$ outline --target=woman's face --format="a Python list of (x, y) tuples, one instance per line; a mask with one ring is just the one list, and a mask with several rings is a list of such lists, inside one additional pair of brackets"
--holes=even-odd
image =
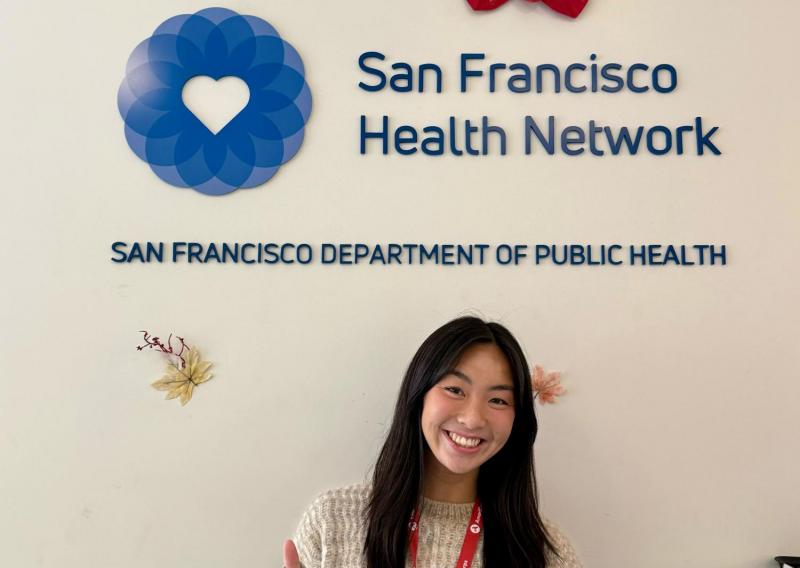
[(473, 472), (503, 448), (511, 433), (515, 414), (514, 388), (510, 366), (505, 356), (496, 345), (489, 343), (478, 343), (465, 350), (452, 372), (445, 376), (427, 392), (424, 398), (421, 422), (422, 430), (430, 451), (439, 463), (452, 473), (461, 474)]

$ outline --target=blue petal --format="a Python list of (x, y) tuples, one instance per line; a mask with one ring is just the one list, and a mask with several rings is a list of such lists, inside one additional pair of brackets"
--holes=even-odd
[(281, 165), (283, 163), (284, 149), (284, 145), (282, 140), (267, 140), (253, 137), (252, 142), (254, 146), (256, 159), (254, 165), (261, 167), (272, 167)]
[[(216, 27), (214, 23), (204, 17), (194, 14), (189, 17), (181, 27), (179, 34), (180, 36), (190, 42), (193, 47), (204, 55), (208, 37)], [(184, 47), (179, 45), (179, 54), (182, 47)]]
[(279, 169), (278, 165), (273, 167), (268, 167), (264, 168), (258, 167), (254, 167), (250, 176), (241, 186), (241, 188), (246, 189), (252, 188), (262, 184), (274, 176)]
[(138, 98), (130, 107), (124, 118), (126, 125), (139, 134), (149, 137), (149, 132), (152, 126), (156, 121), (168, 112), (156, 110), (144, 104)]
[(181, 163), (187, 161), (198, 152), (206, 141), (207, 138), (213, 136), (208, 129), (203, 126), (198, 120), (196, 126), (187, 126), (178, 139), (175, 150), (175, 163)]
[(216, 136), (207, 139), (204, 144), (203, 149), (203, 153), (209, 170), (215, 174), (219, 171), (223, 164), (227, 153), (227, 145), (225, 139), (220, 137)]
[(156, 89), (145, 94), (138, 100), (143, 104), (157, 110), (168, 111), (183, 106), (181, 98), (181, 92), (176, 89)]
[(280, 131), (270, 119), (266, 115), (256, 112), (250, 112), (242, 116), (242, 121), (247, 127), (248, 133), (260, 138), (268, 140), (281, 140), (283, 137)]
[(186, 184), (194, 188), (214, 177), (214, 173), (209, 168), (202, 149), (189, 159), (178, 164), (177, 165), (178, 172)]
[(304, 128), (305, 123), (303, 117), (298, 108), (293, 103), (277, 111), (268, 113), (269, 119), (273, 122), (281, 133), (284, 139), (289, 136)]
[(146, 145), (146, 149), (147, 161), (152, 165), (174, 165), (175, 146), (177, 141), (178, 136), (174, 136), (170, 138), (160, 138), (148, 137)]
[(226, 184), (237, 187), (241, 186), (249, 177), (253, 168), (252, 162), (246, 162), (238, 158), (234, 152), (228, 150), (224, 163), (217, 173), (217, 177)]
[(253, 31), (245, 19), (241, 17), (230, 18), (219, 24), (219, 30), (224, 36), (226, 40), (228, 52), (228, 59), (226, 63), (226, 72), (229, 74), (235, 74), (239, 75), (245, 71), (250, 66), (255, 54), (255, 44)]
[(270, 63), (282, 63), (284, 54), (284, 41), (277, 37), (256, 36), (256, 55), (254, 59), (254, 65), (260, 65)]
[[(161, 138), (172, 137), (176, 135), (182, 134), (185, 127), (186, 120), (180, 111), (168, 112), (165, 116), (160, 118), (153, 124), (148, 132), (148, 136), (154, 138)], [(173, 158), (174, 161), (174, 153)]]
[(225, 37), (218, 27), (209, 34), (205, 47), (206, 74), (216, 79), (218, 79), (226, 74), (226, 65), (228, 54), (228, 45)]

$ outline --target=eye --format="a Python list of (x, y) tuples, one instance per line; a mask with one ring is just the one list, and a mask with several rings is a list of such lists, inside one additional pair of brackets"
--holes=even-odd
[(490, 403), (496, 404), (504, 406), (510, 406), (509, 402), (503, 399), (499, 398), (494, 398), (490, 400)]
[(455, 386), (446, 386), (442, 388), (446, 391), (456, 395), (460, 395), (463, 394), (463, 390), (459, 387)]

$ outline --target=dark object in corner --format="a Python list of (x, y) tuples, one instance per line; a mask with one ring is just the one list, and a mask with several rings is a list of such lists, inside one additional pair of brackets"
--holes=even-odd
[(774, 558), (781, 568), (788, 566), (792, 568), (800, 568), (800, 557), (792, 556), (778, 556)]

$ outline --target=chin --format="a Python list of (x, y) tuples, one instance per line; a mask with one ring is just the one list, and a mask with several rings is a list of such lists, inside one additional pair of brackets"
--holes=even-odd
[(480, 465), (473, 467), (469, 467), (459, 466), (455, 464), (443, 464), (447, 470), (454, 474), (459, 475), (464, 475), (469, 474), (479, 469)]

